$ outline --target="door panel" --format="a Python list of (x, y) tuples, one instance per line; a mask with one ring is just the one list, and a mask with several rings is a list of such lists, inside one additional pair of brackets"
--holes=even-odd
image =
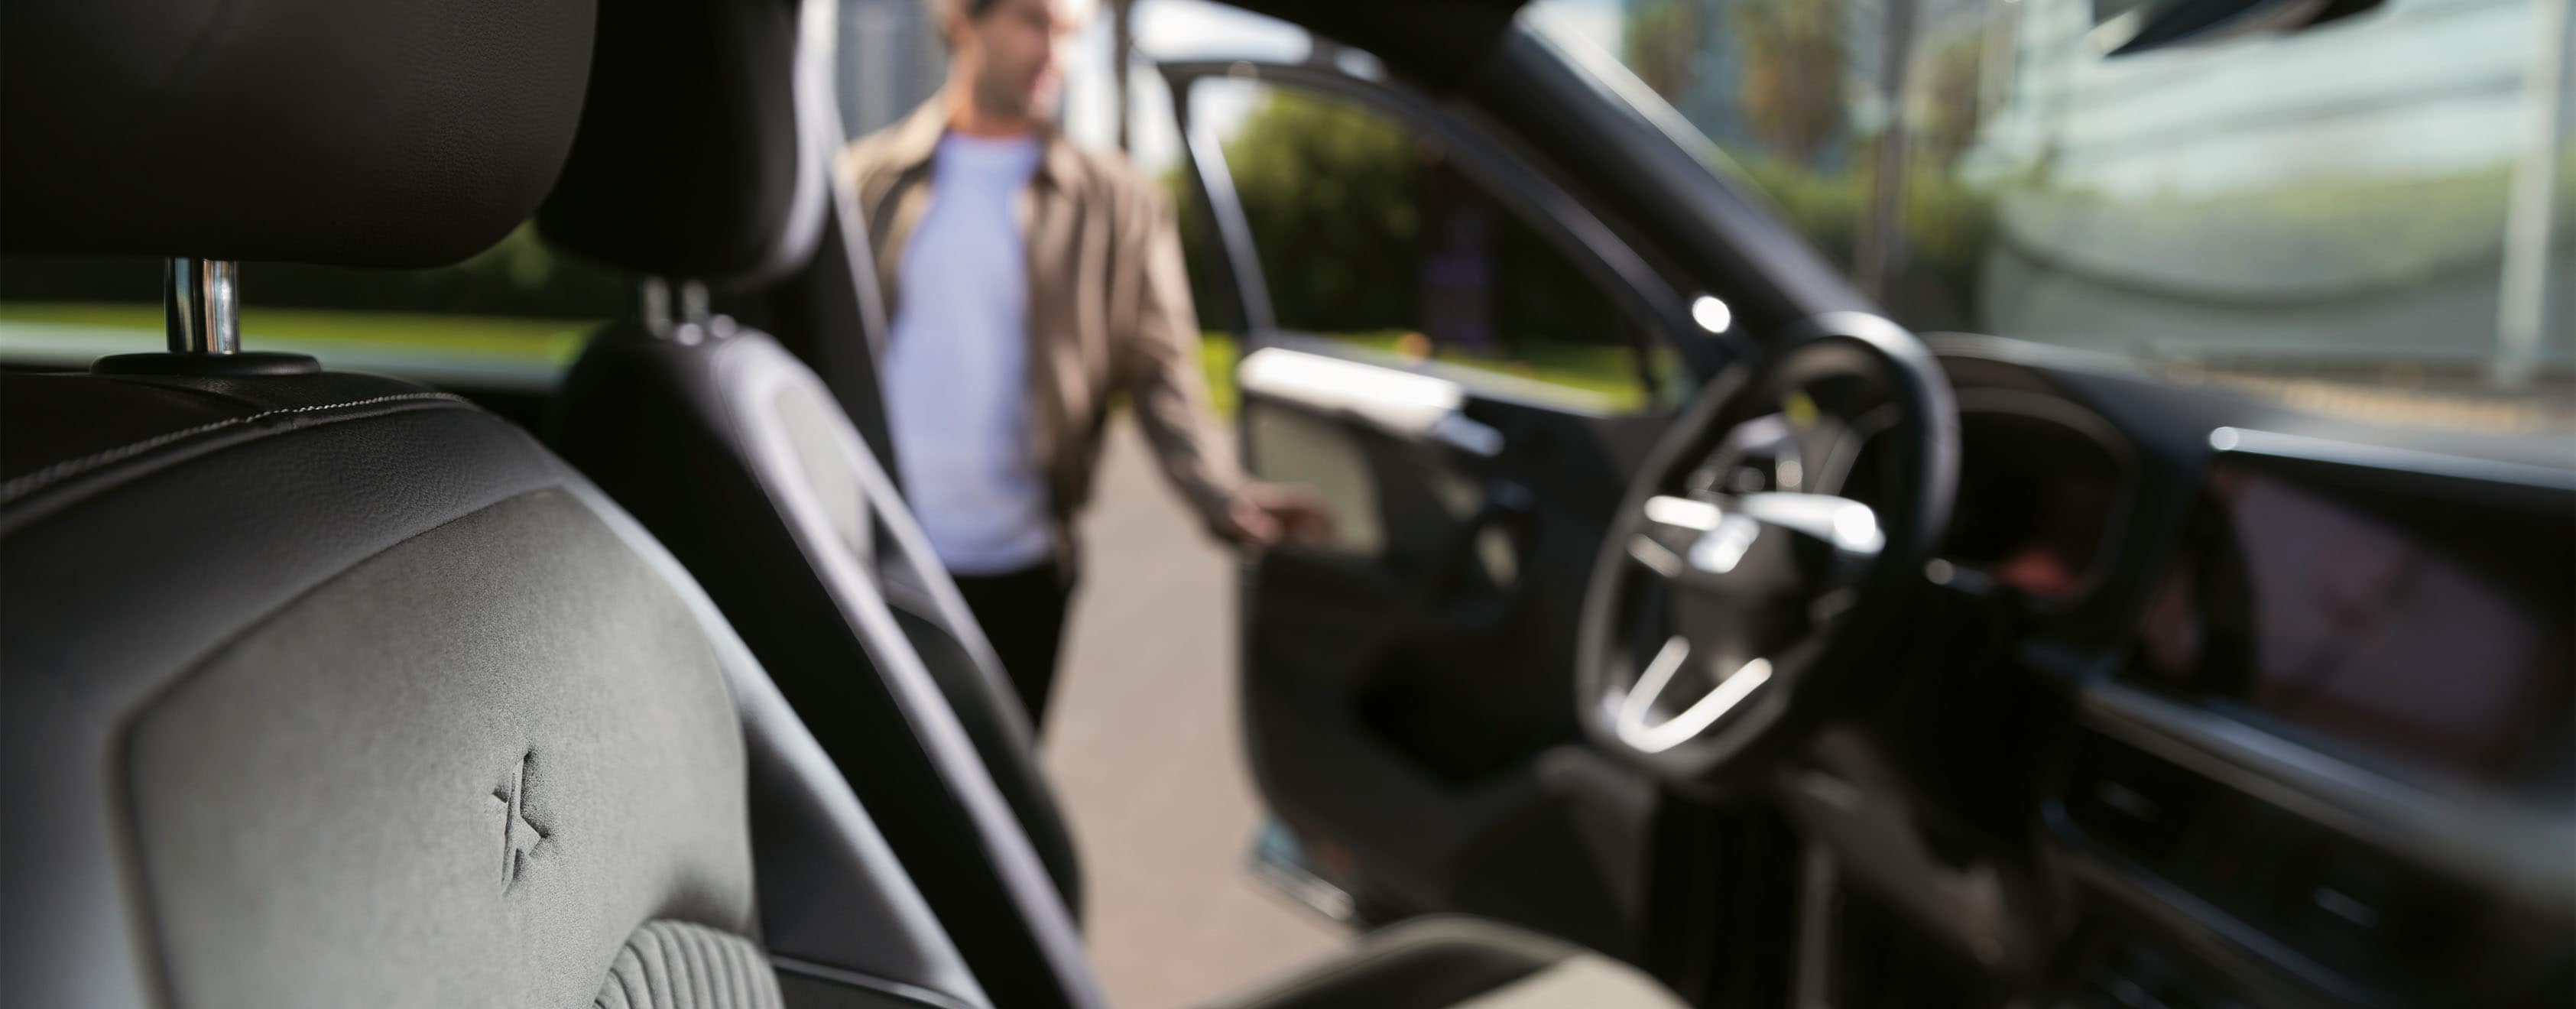
[(1661, 419), (1595, 416), (1478, 395), (1460, 385), (1456, 410), (1404, 432), (1360, 411), (1261, 380), (1265, 355), (1304, 353), (1272, 346), (1244, 367), (1242, 420), (1247, 468), (1262, 479), (1314, 487), (1333, 506), (1340, 529), (1329, 547), (1273, 551), (1246, 575), (1243, 704), (1255, 772), (1272, 807), (1311, 846), (1350, 853), (1338, 883), (1362, 898), (1405, 911), (1465, 910), (1519, 920), (1616, 953), (1632, 949), (1642, 909), (1635, 899), (1657, 796), (1644, 779), (1579, 743), (1571, 703), (1572, 628), (1586, 574), (1623, 481), (1608, 443), (1649, 439)]
[[(1166, 65), (1217, 248), (1217, 265), (1246, 323), (1237, 421), (1246, 470), (1260, 479), (1312, 488), (1336, 517), (1331, 541), (1275, 549), (1247, 571), (1243, 588), (1243, 713), (1252, 766), (1266, 802), (1299, 843), (1304, 869), (1345, 891), (1369, 918), (1456, 910), (1505, 918), (1635, 959), (1646, 919), (1648, 851), (1663, 798), (1651, 781), (1582, 742), (1572, 707), (1573, 630), (1587, 574), (1630, 470), (1672, 415), (1649, 387), (1655, 361), (1679, 371), (1689, 355), (1652, 353), (1688, 325), (1676, 299), (1567, 197), (1497, 143), (1412, 93), (1316, 67)], [(1245, 213), (1277, 179), (1235, 178), (1225, 148), (1273, 107), (1234, 101), (1231, 139), (1191, 109), (1194, 84), (1215, 76), (1287, 92), (1343, 139), (1340, 150), (1262, 151), (1272, 161), (1236, 167), (1259, 174), (1290, 157), (1316, 174), (1299, 185), (1363, 196)], [(1356, 260), (1262, 261), (1297, 246), (1261, 229), (1316, 228), (1335, 213), (1399, 219), (1384, 240), (1418, 250), (1393, 273), (1365, 230), (1317, 239), (1379, 264), (1379, 273), (1335, 283), (1326, 273)], [(1374, 131), (1401, 170), (1430, 166), (1396, 184), (1394, 202), (1368, 205), (1363, 187), (1391, 183), (1330, 174), (1387, 164), (1350, 158)], [(1542, 271), (1553, 254), (1586, 286)], [(1567, 296), (1533, 298), (1531, 284)], [(1339, 327), (1341, 338), (1296, 330)]]

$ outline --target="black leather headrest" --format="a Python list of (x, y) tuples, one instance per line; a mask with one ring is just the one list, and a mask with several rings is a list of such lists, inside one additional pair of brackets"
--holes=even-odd
[(12, 251), (133, 254), (406, 267), (451, 263), (489, 246), (529, 214), (554, 181), (578, 120), (593, 40), (594, 0), (8, 0), (0, 12), (0, 245)]
[(804, 263), (819, 234), (825, 202), (823, 170), (828, 141), (816, 134), (818, 115), (831, 116), (827, 51), (799, 46), (797, 0), (623, 0), (603, 7), (587, 105), (573, 151), (555, 191), (537, 214), (540, 232), (550, 243), (604, 263), (641, 273), (738, 285), (766, 279)]

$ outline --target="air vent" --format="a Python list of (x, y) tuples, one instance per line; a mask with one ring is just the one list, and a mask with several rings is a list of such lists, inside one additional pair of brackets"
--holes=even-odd
[(2211, 797), (2212, 786), (2200, 777), (2134, 748), (2097, 737), (2087, 740), (2063, 801), (2069, 817), (2089, 838), (2151, 866), (2162, 865), (2176, 855)]

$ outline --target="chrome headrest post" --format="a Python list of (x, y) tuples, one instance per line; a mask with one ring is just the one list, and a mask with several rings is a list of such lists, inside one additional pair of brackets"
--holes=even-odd
[(685, 278), (675, 279), (652, 275), (639, 275), (634, 278), (635, 311), (645, 333), (654, 339), (689, 345), (730, 336), (736, 329), (731, 319), (712, 313), (710, 292), (703, 282)]
[(639, 275), (633, 279), (632, 292), (635, 298), (633, 310), (647, 332), (657, 338), (666, 336), (674, 323), (671, 287), (662, 277), (649, 275)]
[(685, 345), (695, 345), (704, 341), (729, 337), (736, 330), (730, 317), (713, 314), (710, 291), (702, 281), (690, 279), (676, 282), (678, 322), (670, 331), (669, 338)]
[(678, 282), (678, 320), (683, 323), (705, 324), (712, 314), (710, 291), (703, 282), (692, 279)]
[(236, 288), (238, 262), (193, 258), (170, 258), (165, 261), (165, 322), (169, 351), (174, 354), (229, 355), (239, 352), (238, 311)]

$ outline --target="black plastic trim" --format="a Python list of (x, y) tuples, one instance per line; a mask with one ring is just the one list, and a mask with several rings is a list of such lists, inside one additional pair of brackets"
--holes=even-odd
[(2576, 901), (2576, 820), (2545, 815), (2502, 799), (2463, 790), (2432, 791), (2355, 766), (2225, 716), (2166, 699), (2125, 684), (2105, 681), (2085, 684), (2079, 699), (2081, 723), (2235, 790), (2328, 829), (2382, 847), (2542, 915), (2565, 918)]

